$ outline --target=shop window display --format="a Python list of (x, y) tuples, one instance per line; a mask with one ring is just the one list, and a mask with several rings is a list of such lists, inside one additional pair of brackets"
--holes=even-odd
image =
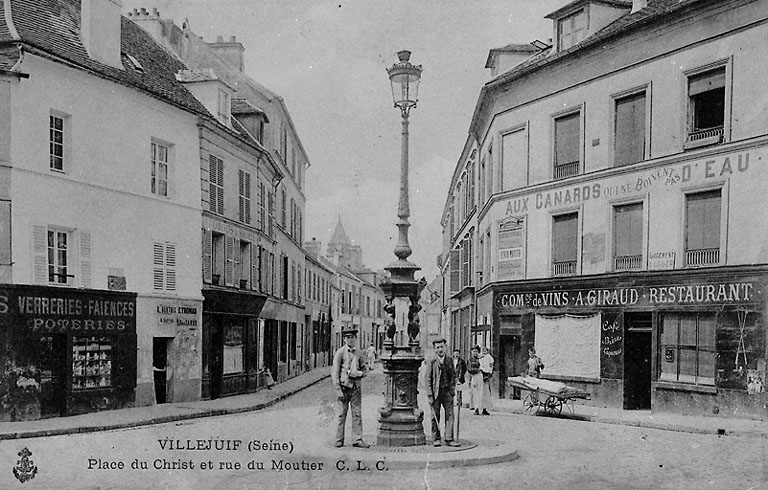
[(110, 339), (103, 337), (73, 337), (73, 360), (72, 385), (74, 390), (111, 387), (112, 383), (112, 343)]

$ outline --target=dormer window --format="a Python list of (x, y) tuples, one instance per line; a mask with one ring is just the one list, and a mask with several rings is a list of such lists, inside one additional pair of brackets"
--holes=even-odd
[(230, 95), (224, 89), (218, 89), (218, 100), (217, 119), (222, 123), (226, 125), (230, 125)]
[(578, 43), (585, 38), (587, 30), (587, 16), (585, 10), (582, 9), (557, 21), (558, 39), (558, 51), (565, 50)]

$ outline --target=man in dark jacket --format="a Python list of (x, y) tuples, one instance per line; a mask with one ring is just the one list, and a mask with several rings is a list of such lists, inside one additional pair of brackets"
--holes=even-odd
[(432, 434), (435, 447), (441, 445), (440, 422), (440, 411), (441, 405), (445, 413), (445, 423), (444, 440), (447, 446), (458, 446), (459, 444), (453, 440), (453, 426), (454, 420), (453, 403), (456, 381), (452, 360), (448, 358), (445, 351), (446, 339), (438, 339), (433, 342), (435, 355), (427, 361), (425, 380), (426, 392), (432, 413)]
[(453, 349), (453, 365), (456, 379), (456, 383), (463, 385), (465, 382), (465, 375), (467, 371), (466, 361), (460, 357), (460, 349)]

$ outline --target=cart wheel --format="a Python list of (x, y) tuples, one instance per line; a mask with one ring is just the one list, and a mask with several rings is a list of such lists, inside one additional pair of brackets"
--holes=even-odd
[(531, 392), (524, 398), (523, 403), (526, 412), (534, 411), (534, 412), (538, 410), (539, 401), (536, 393)]
[(545, 412), (554, 415), (560, 415), (562, 411), (563, 400), (553, 396), (549, 396), (545, 402), (544, 406)]

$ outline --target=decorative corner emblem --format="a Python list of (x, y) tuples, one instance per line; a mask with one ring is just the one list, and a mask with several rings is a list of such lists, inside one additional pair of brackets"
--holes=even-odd
[(17, 454), (22, 458), (17, 463), (13, 470), (14, 476), (22, 483), (34, 479), (37, 473), (37, 468), (29, 457), (33, 454), (29, 449), (25, 447)]

